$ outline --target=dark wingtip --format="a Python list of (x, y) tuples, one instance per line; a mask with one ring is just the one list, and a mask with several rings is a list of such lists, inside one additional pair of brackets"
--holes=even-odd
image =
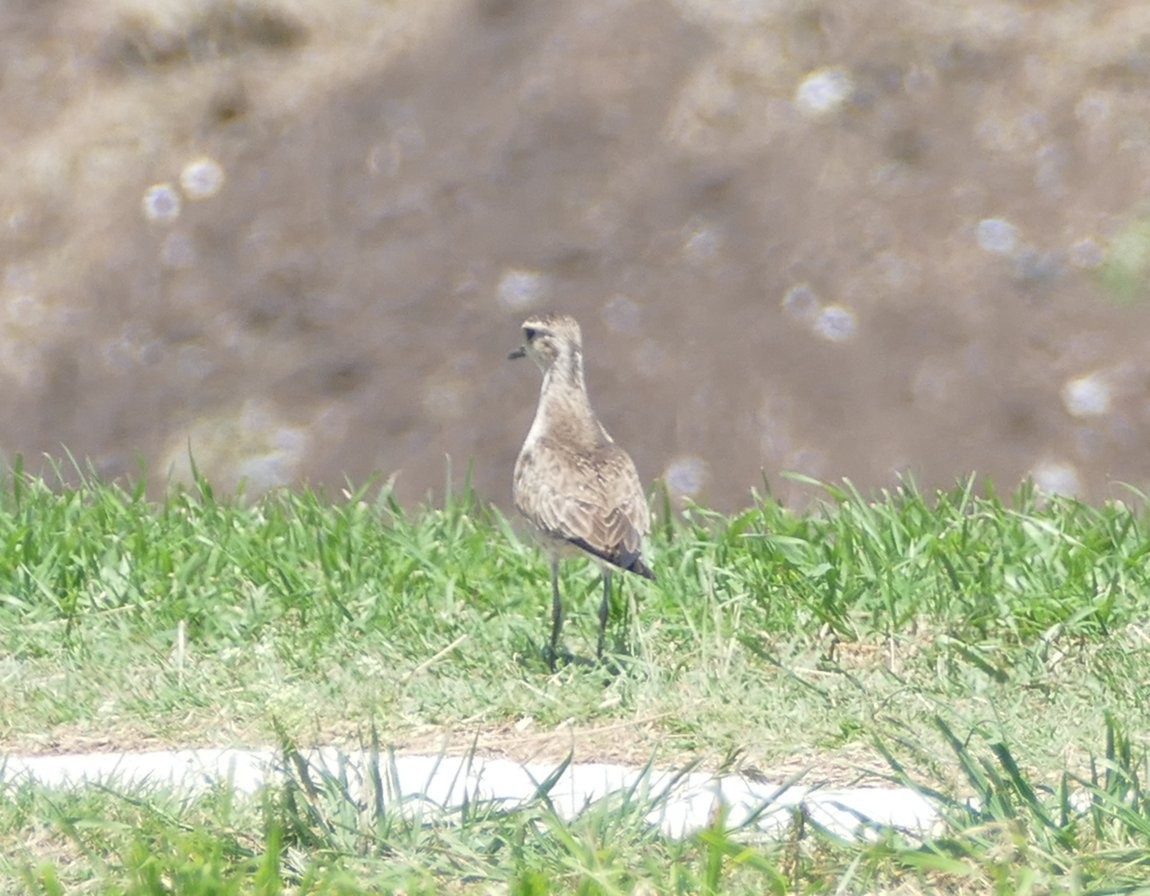
[(616, 553), (610, 554), (594, 547), (583, 539), (579, 538), (568, 538), (568, 543), (576, 546), (590, 554), (623, 570), (639, 575), (652, 581), (656, 581), (656, 575), (643, 561), (641, 557), (637, 554), (631, 556)]
[(636, 558), (632, 564), (625, 569), (652, 581), (657, 581), (656, 574), (643, 562), (641, 558)]

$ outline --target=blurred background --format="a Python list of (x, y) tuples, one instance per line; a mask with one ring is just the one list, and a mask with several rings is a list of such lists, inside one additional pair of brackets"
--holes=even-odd
[(1150, 3), (1087, 3), (782, 0), (246, 0), (2, 0), (0, 25), (0, 453), (37, 469), (69, 453), (104, 476), (187, 477), (189, 452), (219, 487), (312, 483), (333, 489), (394, 473), (401, 500), (419, 500), (468, 470), (481, 497), (508, 505), (511, 467), (538, 397), (538, 372), (504, 360), (531, 310), (563, 309), (582, 320), (591, 397), (610, 432), (634, 455), (645, 482), (663, 476), (673, 492), (725, 510), (743, 506), (763, 483), (795, 505), (808, 494), (781, 470), (880, 489), (909, 471), (923, 487), (946, 486), (973, 470), (1007, 491), (1029, 474), (1045, 488), (1097, 500), (1150, 483)]

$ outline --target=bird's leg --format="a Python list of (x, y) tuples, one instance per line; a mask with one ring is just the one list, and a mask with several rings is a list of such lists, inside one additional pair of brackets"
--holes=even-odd
[(599, 625), (597, 647), (597, 658), (601, 660), (603, 655), (605, 633), (610, 607), (611, 586), (612, 576), (609, 571), (604, 570), (603, 575), (603, 595), (599, 611)]
[(559, 561), (557, 556), (551, 558), (552, 611), (552, 624), (549, 650), (547, 659), (551, 673), (556, 671), (557, 645), (563, 622), (563, 611), (558, 582)]

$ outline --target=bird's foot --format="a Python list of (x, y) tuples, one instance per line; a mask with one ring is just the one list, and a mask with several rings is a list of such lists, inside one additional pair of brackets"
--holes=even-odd
[(577, 657), (573, 654), (566, 650), (555, 648), (550, 645), (545, 645), (542, 650), (543, 659), (547, 664), (548, 668), (551, 673), (555, 673), (560, 662), (566, 665), (577, 661)]

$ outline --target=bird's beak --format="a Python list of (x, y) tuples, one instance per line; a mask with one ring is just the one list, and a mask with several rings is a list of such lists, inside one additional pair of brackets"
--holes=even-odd
[(526, 356), (526, 346), (521, 346), (508, 354), (507, 359), (510, 360), (520, 359)]

